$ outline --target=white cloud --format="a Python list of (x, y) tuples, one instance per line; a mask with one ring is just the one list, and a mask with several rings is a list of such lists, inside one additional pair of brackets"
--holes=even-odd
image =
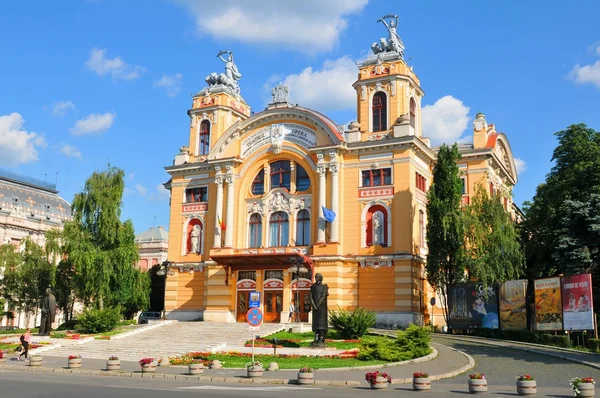
[(116, 117), (116, 113), (105, 113), (103, 114), (91, 114), (83, 119), (76, 121), (75, 126), (68, 130), (74, 135), (80, 135), (101, 134), (107, 131), (113, 124)]
[(290, 87), (290, 102), (311, 108), (326, 111), (352, 109), (356, 107), (356, 93), (352, 85), (357, 80), (357, 65), (348, 57), (346, 56), (332, 61), (326, 60), (321, 70), (315, 70), (311, 67), (307, 67), (298, 74), (287, 75), (282, 82)]
[(168, 97), (174, 97), (178, 95), (181, 90), (181, 86), (183, 78), (183, 75), (179, 73), (172, 75), (165, 75), (164, 73), (161, 79), (154, 81), (154, 86), (157, 87), (163, 88), (166, 90)]
[(283, 2), (279, 0), (254, 0), (251, 7), (246, 0), (225, 0), (217, 1), (175, 0), (189, 10), (196, 21), (197, 29), (200, 34), (208, 33), (220, 39), (235, 39), (243, 42), (276, 44), (286, 47), (295, 52), (313, 53), (330, 50), (340, 39), (340, 34), (347, 26), (347, 16), (361, 11), (369, 0), (311, 0)]
[(80, 159), (82, 159), (82, 154), (79, 149), (72, 145), (67, 144), (63, 144), (60, 149), (61, 153), (63, 153), (65, 156)]
[(157, 184), (155, 188), (155, 192), (154, 192), (149, 195), (147, 200), (150, 201), (154, 202), (167, 201), (170, 199), (170, 191), (165, 188), (162, 184)]
[(46, 147), (47, 143), (43, 135), (23, 130), (24, 120), (19, 113), (12, 113), (8, 115), (0, 115), (0, 164), (4, 165), (13, 166), (23, 163), (33, 162), (38, 160), (38, 154), (37, 149)]
[(88, 68), (99, 76), (111, 75), (113, 79), (132, 80), (139, 78), (145, 70), (144, 67), (137, 65), (131, 65), (126, 63), (118, 56), (111, 59), (105, 57), (107, 49), (103, 49), (93, 48), (90, 52), (90, 57), (85, 63)]
[(51, 112), (52, 115), (56, 116), (61, 117), (65, 116), (68, 112), (75, 110), (76, 108), (73, 102), (69, 100), (70, 101), (63, 101), (55, 103)]
[(525, 161), (523, 159), (519, 158), (514, 158), (516, 169), (517, 174), (519, 175), (523, 173), (527, 170), (527, 166)]
[(132, 180), (135, 178), (135, 173), (131, 172), (133, 173), (129, 173), (127, 176), (127, 179), (131, 181)]
[(600, 56), (600, 44), (597, 44), (597, 46), (595, 50), (596, 50), (596, 54)]
[[(590, 83), (600, 88), (600, 59), (593, 64), (581, 66), (578, 64), (574, 66), (569, 75), (569, 77), (579, 84), (583, 84)], [(600, 45), (597, 50), (600, 56)]]
[(136, 184), (134, 188), (141, 196), (146, 196), (147, 194), (148, 189), (142, 185), (140, 184)]
[(461, 101), (450, 95), (438, 99), (433, 105), (427, 105), (422, 108), (422, 129), (424, 137), (429, 137), (433, 144), (445, 143), (450, 144), (461, 141), (462, 136), (466, 129), (469, 121), (469, 115), (470, 108)]

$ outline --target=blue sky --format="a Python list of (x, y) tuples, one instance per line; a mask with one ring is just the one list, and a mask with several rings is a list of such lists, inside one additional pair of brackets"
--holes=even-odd
[(367, 56), (371, 43), (387, 33), (376, 20), (385, 14), (397, 14), (401, 17), (398, 31), (406, 47), (406, 57), (419, 77), (424, 91), (424, 134), (437, 143), (468, 137), (475, 112), (485, 112), (487, 120), (507, 135), (521, 166), (518, 184), (514, 191), (516, 204), (530, 200), (551, 166), (550, 158), (556, 143), (553, 133), (580, 121), (598, 130), (600, 125), (600, 31), (597, 27), (600, 3), (582, 0), (568, 7), (563, 1), (492, 2), (474, 1), (430, 1), (406, 2), (375, 0), (309, 0), (284, 2), (276, 0), (167, 1), (117, 0), (65, 0), (51, 3), (26, 1), (2, 3), (0, 16), (0, 167), (54, 182), (58, 172), (58, 189), (69, 202), (91, 173), (109, 163), (125, 169), (127, 191), (124, 198), (123, 217), (133, 219), (138, 233), (156, 224), (168, 226), (168, 195), (160, 185), (169, 178), (162, 167), (170, 165), (176, 152), (188, 141), (190, 96), (204, 87), (204, 76), (224, 68), (215, 56), (219, 50), (232, 50), (242, 76), (240, 83), (243, 96), (255, 111), (263, 110), (270, 97), (270, 87), (281, 81), (291, 86), (291, 101), (324, 112), (341, 124), (356, 119), (352, 84), (357, 72), (354, 62)]

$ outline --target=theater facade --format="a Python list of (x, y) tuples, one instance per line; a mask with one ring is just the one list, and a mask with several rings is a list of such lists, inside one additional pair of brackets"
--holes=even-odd
[[(373, 54), (358, 66), (355, 87), (357, 119), (344, 128), (318, 111), (288, 102), (289, 88), (278, 84), (272, 91), (272, 100), (265, 110), (253, 113), (243, 98), (238, 83), (241, 77), (231, 51), (219, 53), (226, 72), (207, 76), (207, 86), (194, 96), (191, 107), (189, 140), (166, 170), (172, 178), (164, 185), (171, 191), (170, 224), (165, 303), (167, 319), (244, 322), (252, 292), (260, 292), (265, 322), (287, 322), (291, 300), (295, 302), (302, 321), (310, 321), (309, 291), (315, 273), (321, 273), (329, 287), (329, 309), (362, 307), (376, 312), (379, 324), (392, 326), (443, 320), (430, 301), (436, 294), (425, 281), (427, 190), (431, 183), (437, 152), (422, 132), (421, 103), (424, 94), (418, 77), (404, 59), (404, 47), (395, 29), (394, 16), (385, 17), (389, 36), (372, 46)], [(468, 204), (477, 183), (502, 196), (506, 210), (513, 212), (512, 189), (518, 179), (508, 139), (480, 114), (475, 115), (472, 143), (459, 146), (462, 156), (459, 165), (463, 182), (463, 203)]]

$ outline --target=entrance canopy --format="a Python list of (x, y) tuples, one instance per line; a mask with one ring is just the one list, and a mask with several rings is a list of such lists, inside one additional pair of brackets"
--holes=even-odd
[(303, 254), (294, 252), (286, 253), (269, 253), (247, 254), (237, 254), (215, 255), (209, 257), (218, 264), (226, 268), (226, 283), (228, 286), (228, 277), (231, 270), (243, 271), (252, 270), (287, 269), (298, 264), (301, 265), (306, 265), (310, 267), (312, 278), (314, 278), (314, 268), (313, 261), (307, 256)]

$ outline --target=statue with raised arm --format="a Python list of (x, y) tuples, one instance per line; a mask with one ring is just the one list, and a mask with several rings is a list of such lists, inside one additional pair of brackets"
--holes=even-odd
[[(404, 54), (404, 46), (397, 32), (397, 26), (399, 21), (399, 17), (397, 15), (393, 15), (385, 15), (376, 22), (382, 22), (387, 29), (389, 34), (386, 48), (382, 51), (389, 52), (396, 52), (402, 58)], [(389, 18), (389, 22), (385, 20)]]
[(325, 346), (325, 339), (328, 329), (328, 313), (327, 298), (329, 294), (327, 285), (322, 283), (323, 282), (323, 278), (322, 274), (318, 273), (315, 276), (315, 282), (310, 289), (310, 302), (312, 309), (312, 329), (315, 334), (315, 340), (310, 344), (314, 346)]
[[(234, 62), (233, 52), (229, 51), (225, 51), (221, 50), (217, 56), (219, 58), (225, 63), (225, 75), (228, 80), (228, 84), (237, 86), (237, 81), (241, 79), (242, 76)], [(226, 54), (229, 56), (226, 58), (222, 58)]]

